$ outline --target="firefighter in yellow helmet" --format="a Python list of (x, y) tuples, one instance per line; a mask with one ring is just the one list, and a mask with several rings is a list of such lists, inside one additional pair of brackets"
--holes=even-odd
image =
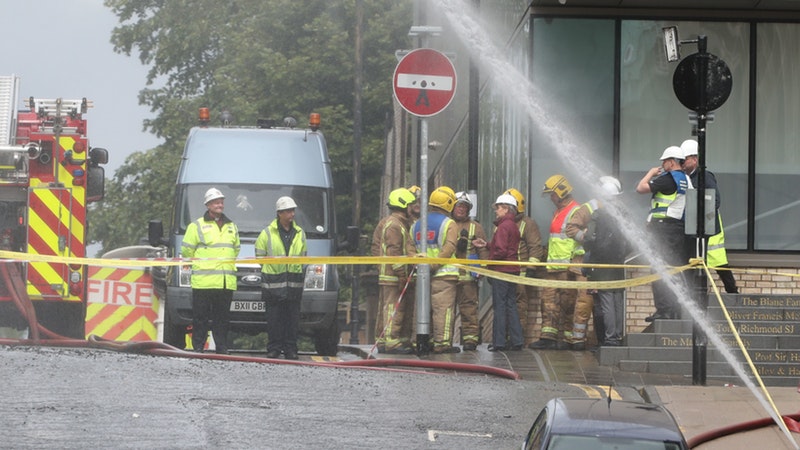
[[(379, 265), (379, 301), (375, 332), (377, 345), (379, 353), (400, 354), (414, 354), (412, 342), (415, 300), (412, 289), (408, 288), (411, 265), (399, 263), (388, 263)], [(415, 251), (414, 242), (410, 235), (411, 212), (417, 203), (417, 197), (406, 188), (397, 188), (390, 193), (387, 204), (390, 213), (381, 219), (375, 229), (373, 236), (373, 256), (397, 257), (413, 255)]]
[[(593, 215), (601, 206), (601, 201), (595, 198), (583, 204), (569, 217), (566, 227), (566, 236), (573, 239), (577, 244), (572, 261), (574, 263), (583, 263), (585, 251), (583, 244), (587, 231)], [(584, 350), (586, 346), (587, 330), (589, 321), (592, 316), (594, 308), (594, 296), (586, 289), (578, 289), (574, 310), (571, 336), (567, 340), (571, 350)], [(569, 267), (576, 281), (588, 281), (581, 267)], [(599, 323), (595, 319), (595, 324)]]
[[(461, 343), (464, 350), (469, 351), (476, 350), (479, 341), (480, 333), (478, 307), (479, 303), (478, 290), (478, 277), (468, 270), (460, 269), (456, 295), (456, 303), (458, 307), (461, 323)], [(458, 239), (456, 247), (456, 257), (460, 259), (488, 259), (490, 253), (486, 247), (477, 248), (471, 243), (476, 238), (486, 240), (486, 234), (481, 224), (469, 217), (473, 204), (467, 192), (457, 192), (456, 197), (456, 202), (451, 215), (458, 231)]]
[(192, 290), (192, 347), (197, 352), (203, 352), (210, 327), (216, 346), (216, 353), (227, 354), (227, 339), (229, 323), (229, 314), (233, 293), (237, 287), (235, 262), (231, 261), (238, 256), (240, 249), (240, 240), (237, 226), (224, 214), (224, 195), (217, 188), (210, 188), (205, 192), (204, 201), (207, 211), (203, 216), (188, 225), (181, 248), (181, 256), (185, 258), (197, 258), (192, 264), (191, 286)]
[[(517, 202), (517, 212), (515, 220), (520, 232), (519, 260), (538, 263), (544, 260), (546, 256), (546, 251), (542, 244), (541, 236), (539, 228), (535, 221), (525, 213), (525, 197), (520, 191), (514, 188), (509, 188), (503, 193), (513, 196)], [(526, 341), (530, 330), (536, 322), (535, 314), (540, 308), (539, 288), (518, 283), (516, 298), (518, 312)], [(535, 277), (541, 272), (538, 267), (533, 266), (529, 267), (520, 266), (520, 276)], [(533, 313), (533, 317), (528, 316)]]
[[(431, 278), (430, 283), (432, 318), (432, 341), (433, 353), (459, 353), (461, 348), (452, 346), (454, 324), (456, 292), (459, 272), (455, 265), (447, 264), (430, 264)], [(456, 224), (449, 216), (455, 206), (456, 200), (455, 192), (447, 186), (442, 186), (437, 188), (430, 194), (427, 221), (427, 230), (420, 230), (420, 220), (413, 225), (413, 234), (417, 251), (420, 252), (423, 237), (427, 240), (427, 256), (434, 258), (455, 258), (456, 247), (458, 236)]]
[[(556, 209), (549, 230), (546, 279), (563, 281), (576, 279), (576, 273), (565, 264), (572, 262), (579, 245), (573, 238), (566, 236), (566, 229), (571, 217), (581, 207), (571, 196), (572, 187), (564, 175), (554, 175), (546, 180), (542, 194), (549, 197)], [(544, 287), (542, 295), (542, 328), (539, 340), (529, 345), (530, 349), (567, 349), (572, 337), (572, 319), (578, 290), (552, 287)], [(559, 334), (563, 334), (564, 342), (558, 342)]]

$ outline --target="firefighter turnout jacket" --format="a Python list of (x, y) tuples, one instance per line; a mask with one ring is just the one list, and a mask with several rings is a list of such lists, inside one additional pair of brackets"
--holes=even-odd
[[(389, 215), (385, 216), (375, 228), (372, 251), (374, 256), (383, 256), (394, 257), (415, 255), (416, 249), (413, 240), (410, 235), (411, 218), (401, 211), (392, 211)], [(408, 264), (380, 264), (379, 269), (379, 284), (388, 285), (395, 285), (406, 282), (410, 269)]]

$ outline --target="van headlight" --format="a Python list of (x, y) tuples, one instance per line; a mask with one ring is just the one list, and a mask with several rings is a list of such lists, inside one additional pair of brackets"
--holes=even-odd
[(181, 265), (179, 271), (179, 287), (191, 287), (191, 272), (192, 274), (191, 266), (185, 266)]
[(325, 290), (325, 281), (327, 269), (327, 265), (321, 264), (311, 264), (306, 268), (304, 290), (321, 291)]

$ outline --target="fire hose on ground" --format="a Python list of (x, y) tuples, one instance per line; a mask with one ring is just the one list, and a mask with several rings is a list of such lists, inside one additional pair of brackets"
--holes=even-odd
[[(774, 420), (770, 417), (766, 417), (759, 419), (730, 425), (699, 434), (688, 440), (687, 444), (691, 448), (696, 448), (705, 443), (724, 437), (740, 433), (776, 425)], [(793, 432), (800, 433), (800, 426), (797, 421), (800, 420), (800, 412), (795, 414), (783, 415), (782, 418), (787, 427)]]
[[(31, 339), (0, 339), (0, 345), (13, 346), (38, 346), (91, 348), (130, 353), (189, 358), (213, 359), (230, 361), (298, 365), (324, 367), (357, 368), (371, 370), (398, 371), (429, 374), (438, 372), (428, 372), (421, 370), (413, 370), (409, 368), (486, 374), (514, 380), (519, 380), (519, 374), (509, 370), (481, 365), (436, 361), (393, 359), (323, 362), (283, 360), (231, 355), (205, 354), (182, 350), (167, 344), (152, 341), (136, 342), (124, 342), (108, 340), (92, 335), (86, 340), (71, 339), (55, 333), (38, 323), (34, 307), (24, 288), (19, 285), (22, 278), (16, 264), (0, 264), (0, 278), (7, 287), (13, 303), (28, 323)], [(41, 335), (45, 335), (48, 339), (40, 339)]]

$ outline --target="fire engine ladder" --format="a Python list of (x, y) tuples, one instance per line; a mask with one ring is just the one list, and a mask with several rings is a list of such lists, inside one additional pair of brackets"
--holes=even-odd
[(16, 162), (20, 157), (19, 152), (23, 150), (21, 147), (15, 145), (15, 141), (17, 114), (17, 108), (19, 85), (19, 78), (14, 75), (8, 76), (0, 76), (0, 184), (4, 179), (15, 178)]
[(62, 118), (67, 115), (75, 117), (86, 113), (89, 108), (93, 107), (93, 102), (85, 98), (79, 99), (42, 99), (30, 97), (28, 101), (30, 109), (36, 112), (40, 118), (52, 119), (43, 123), (42, 130), (59, 134), (64, 133), (76, 133), (77, 129), (73, 127), (62, 127), (63, 122)]
[(18, 78), (13, 75), (8, 76), (0, 76), (0, 145), (5, 146), (13, 145), (13, 134), (15, 127), (17, 110), (16, 106), (18, 97)]

